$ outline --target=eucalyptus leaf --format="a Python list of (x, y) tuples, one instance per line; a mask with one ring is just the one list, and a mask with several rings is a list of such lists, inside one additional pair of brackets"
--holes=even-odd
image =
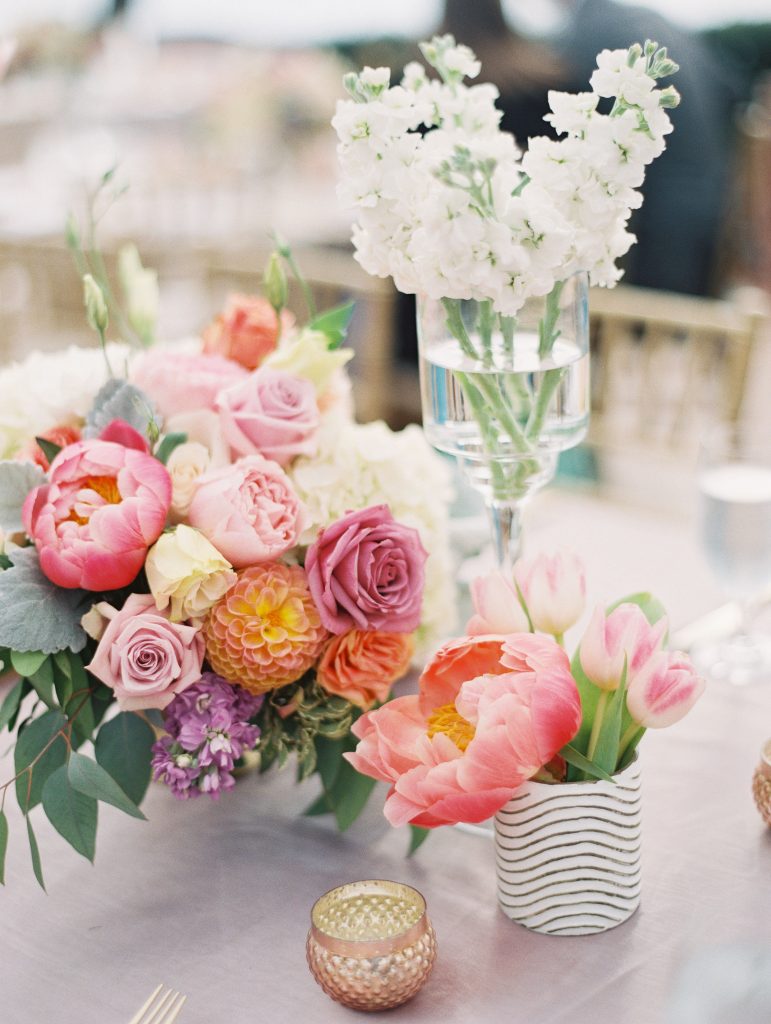
[(33, 547), (12, 549), (12, 567), (0, 572), (0, 647), (7, 647), (18, 653), (39, 652), (50, 654), (68, 648), (76, 652), (81, 650), (87, 642), (87, 636), (80, 624), (80, 620), (92, 603), (92, 596), (79, 589), (66, 589), (58, 587), (45, 577), (40, 568), (37, 552)]
[(0, 731), (10, 725), (10, 724), (17, 714), (25, 691), (25, 685), (23, 680), (19, 680), (7, 694), (0, 708)]
[(48, 707), (54, 709), (57, 705), (57, 700), (58, 694), (55, 693), (54, 684), (54, 667), (52, 661), (47, 657), (34, 674), (28, 677), (31, 684), (40, 698)]
[(423, 828), (418, 826), (410, 825), (410, 841), (408, 851), (408, 857), (412, 856), (422, 845), (428, 837), (430, 833), (431, 829)]
[(30, 677), (36, 673), (41, 666), (47, 659), (48, 655), (40, 651), (24, 652), (11, 651), (11, 662), (14, 669), (21, 677)]
[(343, 763), (342, 754), (345, 750), (350, 748), (344, 739), (332, 739), (317, 737), (316, 741), (317, 761), (317, 768), (325, 790), (332, 789), (339, 774), (341, 765)]
[(93, 700), (91, 694), (78, 693), (69, 698), (65, 706), (65, 713), (72, 726), (72, 746), (76, 749), (91, 738), (98, 723), (94, 708)]
[(45, 781), (59, 766), (65, 763), (68, 748), (62, 735), (53, 740), (57, 733), (66, 727), (67, 721), (59, 711), (48, 711), (38, 718), (31, 721), (18, 737), (14, 751), (14, 769), (19, 776), (15, 781), (17, 800), (22, 810), (26, 813), (40, 802)]
[(61, 765), (47, 780), (43, 788), (42, 799), (43, 808), (50, 822), (59, 833), (76, 851), (93, 863), (95, 851), (98, 809), (96, 800), (75, 790), (69, 782), (67, 765)]
[(348, 762), (343, 759), (334, 788), (327, 792), (328, 799), (333, 803), (333, 810), (339, 829), (344, 832), (350, 827), (362, 811), (376, 783), (375, 779), (359, 774)]
[(45, 891), (45, 885), (43, 876), (39, 850), (36, 838), (28, 814), (26, 820), (29, 844), (34, 874), (41, 888)]
[(9, 832), (7, 820), (4, 811), (0, 810), (0, 884), (5, 885), (5, 861), (8, 842)]
[(303, 812), (303, 816), (318, 816), (332, 812), (332, 808), (329, 803), (325, 792), (319, 795)]
[(96, 762), (76, 752), (72, 752), (68, 763), (68, 775), (70, 783), (78, 792), (113, 806), (134, 817), (145, 820), (145, 816), (111, 776)]
[(9, 533), (17, 533), (24, 529), (22, 518), (22, 508), (28, 494), (36, 487), (46, 483), (45, 472), (33, 462), (2, 460), (0, 464), (0, 528)]
[(101, 727), (97, 735), (94, 748), (96, 760), (115, 781), (132, 801), (138, 805), (145, 796), (151, 776), (152, 747), (155, 741), (155, 735), (151, 726), (134, 712), (121, 712)]
[(149, 436), (160, 422), (160, 418), (152, 400), (136, 386), (123, 380), (110, 379), (100, 389), (88, 414), (84, 434), (86, 438), (97, 437), (112, 421), (117, 419), (126, 422), (144, 436)]

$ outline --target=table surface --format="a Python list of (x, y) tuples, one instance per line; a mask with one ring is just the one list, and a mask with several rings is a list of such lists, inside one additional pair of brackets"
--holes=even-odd
[[(218, 1021), (341, 1022), (355, 1018), (321, 993), (304, 964), (304, 943), (310, 907), (319, 894), (341, 882), (364, 877), (396, 878), (423, 891), (438, 936), (439, 954), (432, 978), (414, 1001), (398, 1011), (370, 1016), (371, 1020), (423, 1022), (506, 1022), (510, 1024), (650, 1024), (676, 1019), (666, 1015), (680, 971), (694, 955), (724, 943), (771, 949), (771, 837), (754, 808), (749, 785), (761, 744), (771, 733), (771, 685), (733, 691), (713, 684), (689, 717), (671, 730), (649, 733), (643, 744), (644, 827), (643, 906), (630, 921), (611, 932), (583, 939), (534, 935), (508, 920), (496, 906), (492, 842), (451, 829), (435, 831), (415, 857), (406, 860), (407, 830), (390, 830), (380, 813), (383, 793), (377, 790), (363, 818), (344, 836), (328, 821), (298, 814), (315, 797), (315, 782), (296, 787), (291, 770), (266, 777), (248, 776), (222, 801), (176, 802), (154, 785), (144, 805), (149, 821), (141, 824), (103, 805), (95, 867), (78, 858), (35, 811), (48, 892), (40, 892), (32, 876), (22, 822), (16, 808), (9, 808), (11, 840), (1, 901), (0, 986), (3, 1024), (122, 1024), (161, 980), (189, 995), (179, 1024), (213, 1024)], [(690, 522), (600, 501), (593, 496), (552, 491), (535, 503), (530, 519), (530, 547), (570, 544), (590, 560), (589, 598), (603, 603), (633, 589), (656, 588), (677, 627), (719, 603), (720, 595), (701, 557)]]

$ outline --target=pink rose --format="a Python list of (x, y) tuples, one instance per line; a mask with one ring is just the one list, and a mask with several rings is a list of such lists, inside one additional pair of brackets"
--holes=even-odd
[(285, 310), (280, 319), (266, 297), (229, 294), (224, 311), (205, 329), (204, 336), (204, 352), (221, 355), (235, 361), (250, 370), (256, 369), (267, 355), (275, 349), (281, 332), (290, 328), (295, 319)]
[(131, 583), (143, 566), (147, 550), (163, 531), (171, 501), (171, 480), (165, 467), (150, 454), (109, 441), (94, 439), (75, 443), (63, 449), (51, 464), (48, 483), (33, 490), (27, 497), (23, 510), (25, 529), (36, 545), (43, 573), (56, 584), (65, 588), (83, 588), (95, 591), (118, 589)]
[(128, 711), (166, 707), (176, 695), (201, 678), (204, 653), (204, 640), (199, 628), (170, 622), (167, 613), (157, 610), (153, 595), (131, 594), (120, 611), (103, 602), (97, 609), (110, 620), (99, 642), (94, 658), (87, 667), (90, 672), (114, 691), (120, 709)]
[(158, 349), (145, 353), (131, 371), (131, 381), (152, 398), (165, 418), (182, 413), (214, 408), (215, 398), (219, 391), (234, 384), (247, 376), (246, 371), (236, 363), (219, 355), (185, 353)]
[(315, 543), (308, 549), (305, 566), (312, 595), (327, 629), (338, 635), (353, 628), (393, 632), (411, 632), (419, 626), (424, 582), (424, 567), (427, 556), (417, 531), (394, 520), (387, 505), (383, 504), (350, 513), (321, 531)]
[(203, 533), (219, 552), (237, 569), (276, 559), (296, 544), (306, 524), (305, 510), (292, 488), (290, 480), (277, 464), (258, 455), (242, 458), (233, 465), (207, 473), (198, 478), (187, 521)]
[(220, 392), (217, 397), (215, 407), (219, 413), (223, 436), (237, 455), (261, 454), (283, 466), (299, 455), (313, 455), (317, 451), (316, 436), (320, 417), (313, 382), (279, 370), (265, 368), (259, 369), (244, 380)]

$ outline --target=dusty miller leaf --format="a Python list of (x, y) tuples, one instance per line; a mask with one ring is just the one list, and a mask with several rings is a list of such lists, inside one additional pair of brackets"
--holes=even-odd
[(76, 652), (82, 650), (88, 638), (79, 621), (90, 605), (91, 599), (85, 591), (59, 588), (44, 576), (39, 566), (38, 555), (34, 548), (16, 548), (12, 553), (13, 567), (0, 572), (0, 647), (7, 647), (17, 652), (39, 652), (50, 654), (67, 648)]
[(96, 437), (114, 420), (118, 419), (127, 423), (144, 436), (149, 436), (151, 424), (160, 424), (160, 417), (151, 399), (137, 387), (123, 380), (111, 379), (104, 384), (97, 394), (92, 407), (88, 414), (83, 436), (89, 438)]
[(20, 532), (24, 529), (21, 514), (24, 501), (31, 490), (45, 482), (46, 478), (42, 469), (32, 462), (10, 461), (2, 460), (0, 464), (0, 528), (10, 533)]

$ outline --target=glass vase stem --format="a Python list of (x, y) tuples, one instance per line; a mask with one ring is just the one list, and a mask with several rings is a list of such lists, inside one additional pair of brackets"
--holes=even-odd
[(486, 506), (490, 525), (493, 548), (497, 566), (507, 577), (511, 577), (513, 566), (520, 554), (523, 502), (489, 500)]

